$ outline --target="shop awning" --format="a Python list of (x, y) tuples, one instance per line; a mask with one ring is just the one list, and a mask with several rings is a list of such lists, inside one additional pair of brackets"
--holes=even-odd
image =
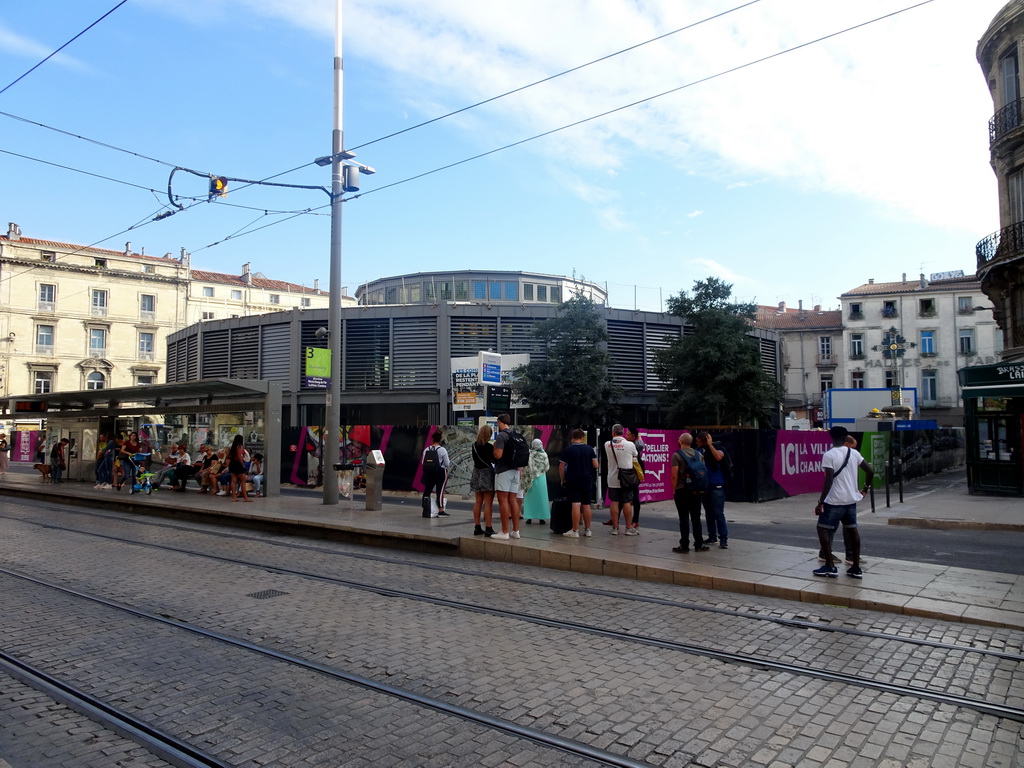
[[(10, 402), (46, 403), (46, 412), (51, 413), (81, 411), (96, 409), (118, 409), (128, 405), (144, 405), (152, 407), (162, 407), (209, 404), (215, 400), (238, 399), (261, 400), (269, 392), (269, 382), (262, 380), (205, 379), (191, 382), (142, 386), (15, 396), (9, 398)], [(14, 409), (8, 404), (8, 413)]]
[(1019, 358), (982, 366), (972, 366), (960, 369), (958, 375), (962, 388), (962, 398), (1024, 397), (1024, 360)]

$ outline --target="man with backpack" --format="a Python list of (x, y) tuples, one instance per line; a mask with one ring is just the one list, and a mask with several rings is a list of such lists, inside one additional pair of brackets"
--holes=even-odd
[(431, 495), (436, 489), (438, 516), (449, 516), (444, 510), (445, 490), (450, 460), (446, 449), (441, 445), (442, 435), (441, 431), (435, 431), (431, 437), (431, 443), (424, 451), (422, 457), (422, 476), (424, 487), (422, 501), (423, 517), (432, 517), (430, 505)]
[(702, 495), (706, 492), (708, 485), (708, 471), (700, 453), (693, 448), (693, 435), (685, 431), (679, 438), (680, 449), (671, 456), (671, 477), (680, 530), (680, 544), (671, 551), (678, 553), (688, 553), (690, 531), (691, 525), (695, 552), (709, 551), (702, 537), (701, 520), (701, 507)]
[(529, 463), (530, 447), (523, 436), (511, 429), (511, 416), (505, 412), (497, 417), (498, 432), (495, 437), (493, 454), (495, 462), (494, 466), (495, 472), (494, 487), (499, 506), (502, 532), (493, 535), (491, 539), (502, 540), (517, 539), (521, 538), (519, 530), (520, 515), (517, 497), (520, 484), (520, 469)]
[(701, 454), (708, 471), (708, 488), (702, 496), (702, 502), (705, 513), (708, 535), (704, 544), (712, 544), (717, 540), (721, 549), (728, 549), (728, 529), (724, 512), (725, 500), (725, 476), (727, 472), (731, 475), (731, 459), (721, 447), (715, 445), (710, 434), (705, 431), (696, 435), (697, 451)]

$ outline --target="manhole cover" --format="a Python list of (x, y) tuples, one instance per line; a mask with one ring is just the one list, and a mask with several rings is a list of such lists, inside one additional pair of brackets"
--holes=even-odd
[(267, 599), (288, 594), (288, 593), (272, 589), (270, 589), (249, 594), (249, 597), (260, 600)]

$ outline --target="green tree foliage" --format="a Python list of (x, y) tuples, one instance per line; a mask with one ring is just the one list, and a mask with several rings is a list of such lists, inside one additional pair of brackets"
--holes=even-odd
[(732, 303), (732, 285), (714, 277), (695, 282), (692, 295), (684, 291), (668, 300), (669, 312), (685, 319), (694, 330), (657, 354), (657, 371), (668, 386), (663, 402), (673, 423), (700, 424), (741, 424), (759, 421), (766, 422), (776, 413), (784, 393), (782, 387), (762, 369), (757, 341), (747, 336), (756, 313), (755, 303)]
[(543, 343), (546, 350), (546, 359), (535, 359), (515, 371), (516, 387), (531, 406), (529, 421), (583, 427), (608, 424), (618, 412), (622, 390), (611, 381), (609, 374), (611, 359), (606, 350), (607, 332), (603, 318), (591, 299), (578, 293), (559, 306), (557, 315), (537, 324), (533, 332)]

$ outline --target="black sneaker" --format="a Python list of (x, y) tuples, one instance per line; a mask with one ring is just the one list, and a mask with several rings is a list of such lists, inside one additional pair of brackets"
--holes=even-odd
[(709, 551), (710, 549), (711, 548), (705, 545), (700, 545), (702, 546), (696, 546), (694, 549), (695, 552), (700, 552)]
[(438, 512), (438, 516), (449, 516), (449, 514), (443, 510)]
[(826, 565), (816, 569), (812, 572), (814, 576), (833, 578), (837, 578), (838, 574), (838, 569), (834, 566), (830, 568)]
[(689, 553), (690, 549), (676, 546), (671, 550), (675, 553)]
[(847, 575), (850, 577), (858, 580), (863, 578), (863, 572), (859, 566), (851, 566), (847, 571)]
[(482, 527), (480, 525), (476, 525), (474, 528), (473, 535), (476, 536), (484, 535), (484, 531)]
[(719, 544), (719, 548), (724, 549), (728, 549), (728, 545), (726, 541), (722, 540)]
[(490, 537), (494, 536), (496, 532), (495, 531), (492, 527), (489, 526), (485, 529), (484, 534), (486, 537)]
[(705, 544), (712, 544), (717, 542), (718, 541), (717, 537), (712, 537), (705, 540)]

